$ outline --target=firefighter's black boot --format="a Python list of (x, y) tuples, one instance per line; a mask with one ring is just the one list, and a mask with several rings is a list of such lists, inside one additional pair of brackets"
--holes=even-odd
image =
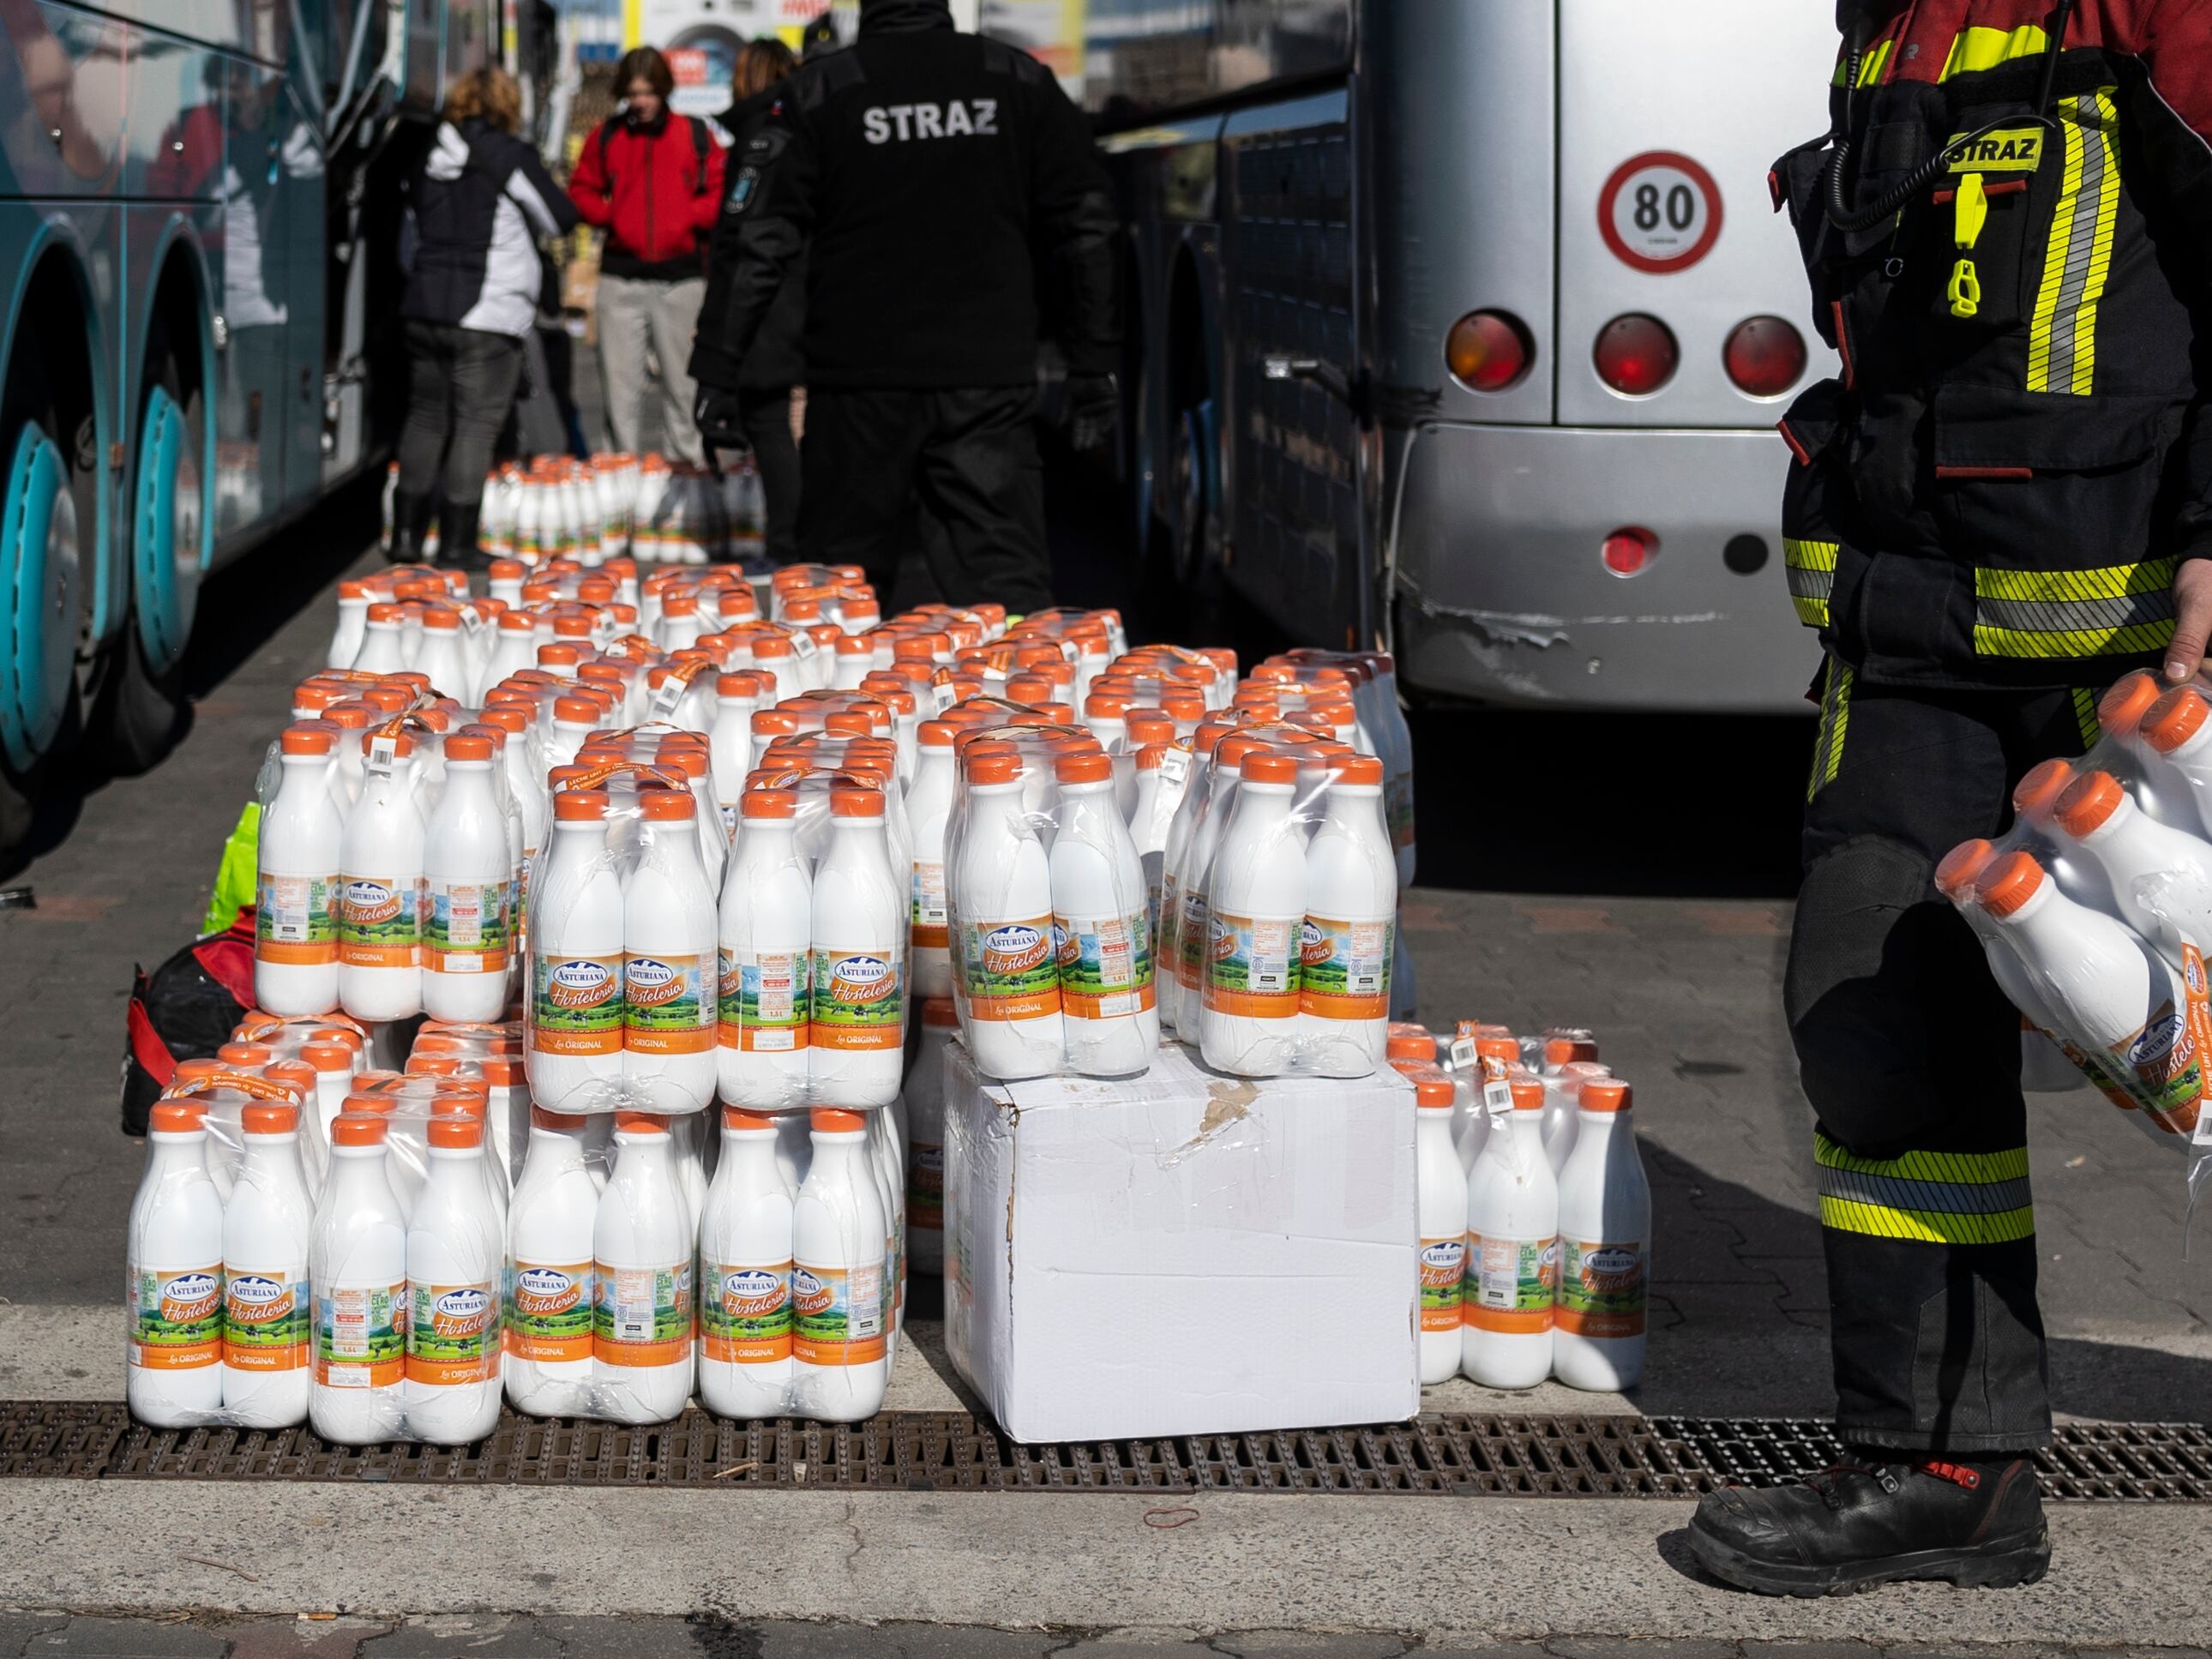
[(442, 568), (479, 572), (489, 568), (490, 559), (478, 545), (480, 503), (460, 504), (447, 501), (439, 503), (440, 544), (436, 562)]
[(388, 562), (394, 563), (414, 563), (425, 562), (424, 548), (437, 507), (434, 496), (396, 494), (393, 502), (393, 524), (392, 538), (386, 552)]
[(1689, 1526), (1690, 1547), (1702, 1566), (1723, 1581), (1759, 1593), (1808, 1596), (1851, 1591), (1898, 1580), (1942, 1579), (1962, 1587), (2002, 1588), (2039, 1581), (2049, 1565), (2049, 1540), (2032, 1462), (2027, 1458), (1957, 1463), (1923, 1456), (1911, 1461), (1838, 1465), (1795, 1485), (1761, 1490), (1727, 1488), (1704, 1498)]

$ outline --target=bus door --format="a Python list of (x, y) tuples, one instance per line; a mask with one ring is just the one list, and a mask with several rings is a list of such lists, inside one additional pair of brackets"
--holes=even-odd
[(276, 218), (282, 246), (287, 337), (284, 431), (285, 495), (295, 502), (313, 497), (323, 486), (323, 391), (326, 350), (325, 312), (328, 282), (323, 138), (317, 118), (295, 88), (288, 85), (284, 93)]

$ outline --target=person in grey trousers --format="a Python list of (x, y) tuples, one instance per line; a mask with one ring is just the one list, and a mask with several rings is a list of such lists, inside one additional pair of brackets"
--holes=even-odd
[(626, 53), (616, 70), (624, 106), (586, 138), (572, 172), (568, 194), (585, 222), (605, 230), (595, 310), (610, 436), (617, 451), (641, 450), (648, 347), (660, 370), (663, 447), (678, 459), (700, 465), (705, 457), (693, 414), (695, 386), (685, 368), (704, 290), (705, 250), (719, 210), (723, 171), (723, 148), (707, 122), (669, 108), (674, 77), (664, 54), (644, 46)]

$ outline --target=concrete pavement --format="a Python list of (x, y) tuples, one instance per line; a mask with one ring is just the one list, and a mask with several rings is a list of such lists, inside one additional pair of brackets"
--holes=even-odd
[[(1686, 1505), (1652, 1501), (1210, 1497), (1194, 1503), (1197, 1521), (1164, 1530), (1128, 1498), (1090, 1495), (749, 1493), (0, 1482), (0, 1606), (70, 1609), (538, 1613), (487, 1644), (593, 1644), (549, 1616), (653, 1620), (633, 1628), (726, 1653), (1025, 1651), (980, 1632), (866, 1634), (873, 1646), (806, 1647), (820, 1632), (755, 1620), (916, 1620), (1052, 1631), (1056, 1650), (1099, 1630), (1367, 1632), (1373, 1653), (1561, 1635), (1731, 1643), (1775, 1641), (2172, 1644), (2199, 1639), (2203, 1516), (2191, 1509), (2069, 1508), (2055, 1515), (2057, 1565), (2043, 1587), (2002, 1595), (1917, 1588), (1810, 1606), (1756, 1601), (1692, 1577), (1680, 1546)], [(1655, 1316), (1649, 1380), (1631, 1401), (1548, 1388), (1503, 1395), (1456, 1382), (1429, 1393), (1429, 1409), (1796, 1415), (1827, 1410), (1824, 1298), (1806, 1109), (1796, 1089), (1778, 1004), (1788, 905), (1777, 898), (1628, 896), (1419, 888), (1403, 910), (1426, 1019), (1594, 1025), (1615, 1068), (1637, 1085), (1638, 1128), (1656, 1196)], [(132, 960), (151, 966), (191, 936), (220, 849), (295, 681), (318, 662), (331, 623), (326, 586), (366, 534), (358, 504), (321, 517), (222, 582), (195, 672), (202, 698), (185, 749), (149, 777), (110, 783), (58, 817), (26, 872), (40, 908), (0, 914), (0, 1397), (116, 1398), (121, 1384), (118, 1297), (122, 1233), (140, 1153), (115, 1133), (116, 1071)], [(2091, 1092), (2034, 1101), (2033, 1153), (2057, 1404), (2075, 1416), (2203, 1420), (2212, 1370), (2212, 1276), (2183, 1259), (2180, 1161), (2129, 1132)], [(1558, 872), (1559, 792), (1485, 791), (1483, 762), (1549, 744), (1462, 715), (1419, 721), (1426, 867), (1503, 889)], [(1625, 824), (1575, 854), (1589, 893), (1650, 892), (1663, 876)], [(933, 1325), (916, 1321), (891, 1403), (933, 1409), (962, 1402)], [(1747, 795), (1791, 789), (1794, 778), (1676, 726), (1666, 759), (1725, 753)], [(86, 1624), (75, 1650), (102, 1658), (138, 1650)], [(1744, 891), (1709, 845), (1701, 890)], [(278, 1626), (219, 1638), (257, 1655)], [(1610, 776), (1611, 756), (1581, 753), (1576, 769)], [(1773, 846), (1744, 848), (1745, 869), (1772, 867)], [(665, 1622), (704, 1609), (731, 1622), (709, 1627)]]

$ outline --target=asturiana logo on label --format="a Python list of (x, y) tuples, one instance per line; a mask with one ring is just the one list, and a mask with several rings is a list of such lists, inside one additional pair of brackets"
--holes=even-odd
[(387, 884), (372, 880), (355, 879), (345, 883), (340, 900), (348, 920), (357, 926), (367, 926), (397, 919), (402, 912), (400, 898)]
[(635, 956), (628, 959), (625, 969), (629, 999), (633, 1004), (650, 1005), (675, 1000), (684, 989), (684, 976), (681, 970), (671, 964), (653, 958)]
[(1603, 1246), (1583, 1253), (1580, 1259), (1580, 1275), (1585, 1288), (1598, 1294), (1614, 1293), (1632, 1289), (1641, 1279), (1641, 1254), (1637, 1249), (1617, 1246)]
[(831, 972), (833, 1000), (841, 1003), (860, 1003), (877, 1000), (889, 993), (891, 970), (890, 964), (880, 958), (864, 955), (844, 957), (835, 963)]
[(204, 1272), (191, 1272), (175, 1276), (162, 1285), (161, 1291), (161, 1318), (171, 1322), (187, 1322), (207, 1318), (216, 1311), (222, 1294), (222, 1283), (216, 1275)]
[(2162, 1009), (2146, 1027), (2130, 1049), (2130, 1063), (2139, 1066), (2160, 1058), (2174, 1047), (2182, 1034), (2183, 1022), (2181, 1015), (2169, 1006)]
[(1301, 924), (1300, 952), (1303, 963), (1309, 966), (1316, 966), (1328, 963), (1334, 954), (1334, 939), (1310, 919)]
[(518, 1273), (516, 1298), (518, 1311), (534, 1316), (545, 1316), (567, 1311), (580, 1305), (583, 1287), (574, 1277), (550, 1267), (530, 1267)]
[(487, 1328), (492, 1310), (491, 1299), (483, 1290), (474, 1287), (465, 1287), (447, 1291), (437, 1298), (433, 1309), (433, 1329), (438, 1335), (459, 1337), (477, 1334)]
[(226, 1317), (234, 1323), (264, 1323), (281, 1319), (292, 1310), (293, 1302), (289, 1286), (282, 1281), (256, 1273), (231, 1276), (228, 1282)]
[(755, 1317), (775, 1312), (785, 1301), (784, 1282), (780, 1275), (757, 1268), (739, 1269), (726, 1274), (721, 1285), (724, 1307), (732, 1316)]
[(1052, 945), (1037, 927), (1021, 923), (1009, 923), (994, 929), (983, 938), (985, 971), (999, 975), (1018, 974), (1042, 964), (1050, 958)]
[(616, 992), (615, 975), (606, 964), (594, 960), (584, 959), (556, 963), (549, 974), (549, 995), (556, 1006), (578, 1008), (588, 1007), (608, 1000)]
[(802, 1267), (795, 1270), (792, 1285), (795, 1309), (800, 1315), (811, 1315), (829, 1311), (835, 1304), (834, 1290), (810, 1271)]

